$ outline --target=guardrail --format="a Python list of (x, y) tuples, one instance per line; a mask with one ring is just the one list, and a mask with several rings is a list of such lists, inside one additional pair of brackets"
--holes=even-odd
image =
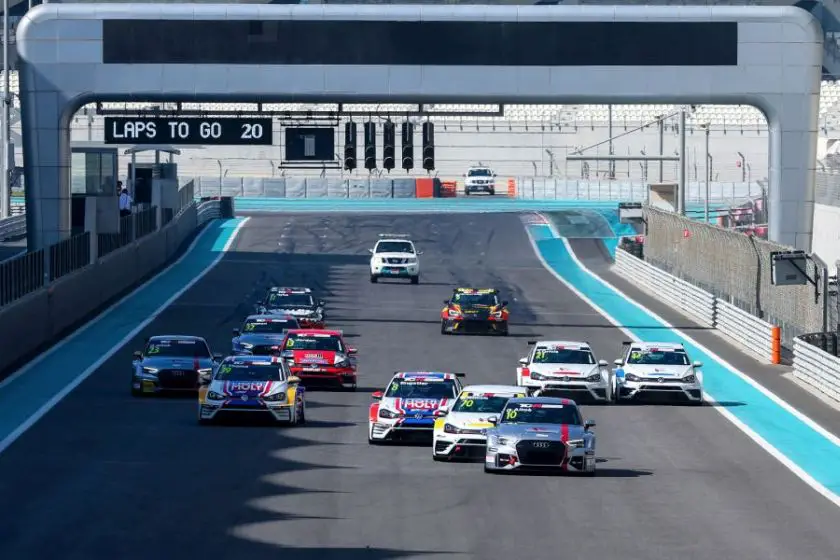
[(825, 338), (834, 337), (835, 352), (837, 344), (837, 333), (815, 333), (794, 338), (793, 371), (795, 378), (823, 394), (835, 400), (840, 402), (840, 358), (827, 351), (814, 343), (818, 337)]
[(692, 318), (702, 325), (715, 329), (735, 343), (761, 360), (774, 364), (781, 364), (781, 331), (779, 327), (763, 320), (681, 279), (675, 277), (650, 264), (619, 247), (616, 251), (614, 269), (621, 275), (651, 295), (672, 305), (675, 309)]
[(0, 220), (0, 241), (4, 241), (24, 236), (26, 233), (26, 218), (25, 214), (18, 214)]

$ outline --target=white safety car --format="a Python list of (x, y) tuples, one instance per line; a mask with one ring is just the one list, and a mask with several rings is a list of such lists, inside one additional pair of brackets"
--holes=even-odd
[(528, 345), (533, 345), (533, 350), (525, 357), (521, 358), (516, 374), (518, 385), (527, 388), (533, 396), (559, 396), (571, 398), (577, 401), (590, 400), (609, 403), (613, 401), (614, 381), (607, 360), (597, 360), (587, 342), (561, 341), (529, 341)]
[(472, 385), (464, 388), (450, 407), (438, 409), (434, 426), (433, 441), (433, 460), (462, 459), (475, 459), (485, 457), (486, 429), (494, 427), (489, 421), (489, 417), (499, 415), (510, 398), (527, 396), (526, 390), (522, 387), (506, 385)]
[(671, 399), (675, 398), (695, 404), (703, 404), (702, 363), (698, 361), (692, 362), (682, 344), (653, 342), (624, 342), (624, 355), (615, 361), (616, 401), (638, 400), (648, 397)]
[(464, 176), (465, 180), (464, 185), (465, 196), (475, 192), (486, 192), (491, 195), (495, 195), (495, 181), (496, 175), (490, 168), (481, 166), (470, 168)]
[(409, 235), (405, 234), (379, 234), (379, 239), (373, 249), (368, 249), (371, 254), (370, 265), (370, 281), (375, 284), (379, 278), (409, 278), (412, 284), (419, 284), (420, 270), (419, 256), (424, 253), (417, 250)]

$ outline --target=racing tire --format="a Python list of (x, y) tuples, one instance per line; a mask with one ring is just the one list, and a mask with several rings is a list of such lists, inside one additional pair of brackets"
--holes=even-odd
[(136, 389), (133, 387), (131, 387), (131, 396), (137, 398), (142, 398), (143, 394), (141, 390)]
[(410, 280), (410, 281), (412, 285), (416, 285), (419, 284), (419, 276), (412, 276)]
[(441, 327), (440, 329), (441, 335), (447, 335), (451, 333), (447, 332), (445, 325), (442, 321), (441, 323)]
[(372, 274), (370, 276), (370, 283), (377, 283), (378, 279), (378, 278), (376, 275)]
[(488, 191), (491, 196), (495, 196), (495, 189), (489, 189), (489, 191)]
[(208, 426), (212, 424), (212, 420), (203, 418), (199, 418), (197, 423), (201, 426)]
[(448, 462), (448, 458), (447, 457), (436, 454), (433, 453), (433, 460), (436, 462)]

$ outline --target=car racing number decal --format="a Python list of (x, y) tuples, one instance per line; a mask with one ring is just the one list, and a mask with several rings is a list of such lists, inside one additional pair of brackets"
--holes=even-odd
[(394, 381), (391, 385), (391, 391), (394, 392), (398, 391), (400, 387), (399, 383), (395, 382)]
[(515, 419), (518, 415), (518, 411), (515, 409), (507, 409), (506, 412), (505, 417), (507, 420), (511, 420)]
[(244, 331), (254, 331), (256, 328), (256, 324), (254, 323), (247, 323), (244, 328)]
[(539, 349), (535, 351), (534, 359), (536, 360), (540, 360), (545, 358), (547, 354), (547, 350), (545, 349)]
[(475, 403), (473, 399), (472, 398), (464, 400), (463, 402), (463, 406), (466, 408), (471, 408), (473, 407)]
[(161, 349), (160, 346), (161, 345), (154, 344), (150, 345), (146, 353), (148, 355), (152, 355), (160, 353)]
[(295, 343), (295, 341), (293, 338), (289, 338), (286, 343), (286, 347), (289, 348), (290, 348), (294, 347)]
[(232, 372), (233, 368), (229, 365), (225, 365), (220, 368), (220, 373), (224, 375), (224, 374), (228, 374)]

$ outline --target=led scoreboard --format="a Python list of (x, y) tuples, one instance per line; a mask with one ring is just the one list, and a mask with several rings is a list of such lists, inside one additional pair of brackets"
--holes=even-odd
[(166, 144), (177, 145), (273, 145), (272, 118), (206, 118), (190, 117), (186, 118), (168, 117), (105, 117), (105, 144), (131, 144), (144, 145)]

